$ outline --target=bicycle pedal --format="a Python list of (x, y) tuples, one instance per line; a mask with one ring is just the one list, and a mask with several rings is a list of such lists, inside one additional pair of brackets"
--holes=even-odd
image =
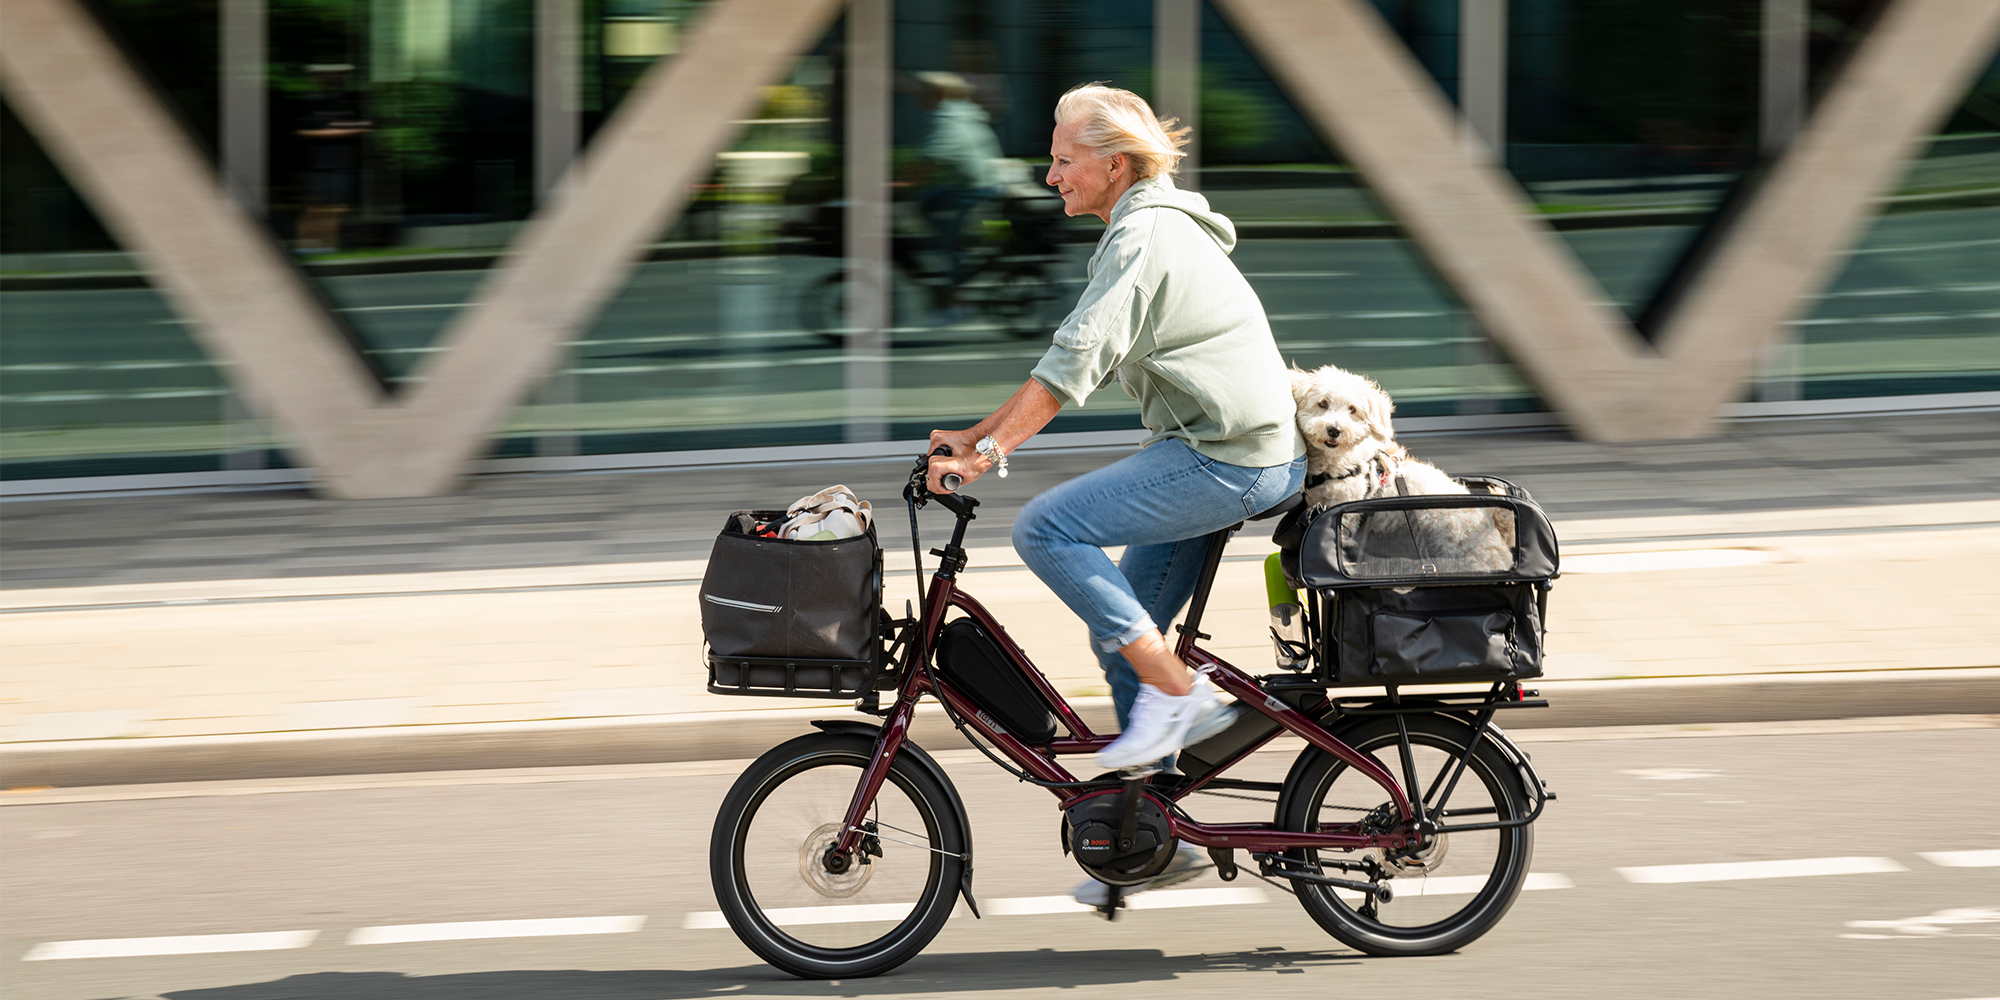
[(1117, 911), (1125, 907), (1124, 894), (1122, 887), (1116, 886), (1110, 886), (1110, 892), (1105, 902), (1096, 908), (1100, 915), (1108, 921), (1116, 921)]

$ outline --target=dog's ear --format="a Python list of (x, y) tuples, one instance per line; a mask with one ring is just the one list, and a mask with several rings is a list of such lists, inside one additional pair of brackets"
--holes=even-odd
[(1362, 394), (1361, 404), (1364, 418), (1383, 440), (1393, 440), (1394, 436), (1392, 417), (1394, 406), (1393, 400), (1376, 382), (1364, 376), (1358, 376), (1365, 384), (1368, 391)]
[(1312, 374), (1299, 369), (1295, 366), (1288, 370), (1292, 394), (1295, 401), (1302, 401), (1312, 381)]

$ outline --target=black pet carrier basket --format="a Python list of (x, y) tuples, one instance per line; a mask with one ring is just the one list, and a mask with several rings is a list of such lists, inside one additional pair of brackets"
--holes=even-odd
[(1288, 517), (1275, 534), (1290, 583), (1316, 592), (1315, 668), (1327, 685), (1394, 685), (1491, 682), (1540, 677), (1547, 593), (1560, 568), (1557, 538), (1545, 514), (1524, 489), (1494, 477), (1466, 477), (1469, 494), (1391, 496), (1358, 501)]

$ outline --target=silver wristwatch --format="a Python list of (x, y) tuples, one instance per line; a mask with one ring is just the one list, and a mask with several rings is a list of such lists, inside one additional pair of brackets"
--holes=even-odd
[(1001, 450), (997, 441), (989, 435), (982, 438), (975, 444), (975, 448), (996, 467), (1001, 478), (1006, 478), (1008, 474), (1008, 461), (1006, 456)]

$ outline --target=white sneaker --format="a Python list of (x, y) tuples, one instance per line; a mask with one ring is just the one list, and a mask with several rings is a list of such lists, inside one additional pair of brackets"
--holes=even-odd
[[(1208, 859), (1205, 850), (1183, 842), (1178, 845), (1174, 858), (1163, 872), (1148, 882), (1123, 888), (1122, 899), (1152, 889), (1178, 885), (1196, 878), (1207, 868)], [(1112, 887), (1094, 879), (1088, 879), (1078, 885), (1072, 894), (1074, 901), (1087, 906), (1102, 907), (1109, 901)]]
[[(1185, 738), (1185, 746), (1194, 746), (1228, 729), (1247, 709), (1239, 704), (1225, 704), (1218, 700), (1211, 700), (1203, 708), (1191, 725)], [(1201, 679), (1197, 682), (1206, 685), (1206, 679)]]
[(1206, 713), (1213, 713), (1221, 707), (1205, 678), (1197, 677), (1187, 696), (1170, 696), (1151, 684), (1141, 683), (1126, 729), (1114, 742), (1099, 752), (1095, 759), (1098, 766), (1107, 769), (1125, 769), (1155, 761), (1179, 750), (1189, 742), (1188, 733), (1193, 724)]

